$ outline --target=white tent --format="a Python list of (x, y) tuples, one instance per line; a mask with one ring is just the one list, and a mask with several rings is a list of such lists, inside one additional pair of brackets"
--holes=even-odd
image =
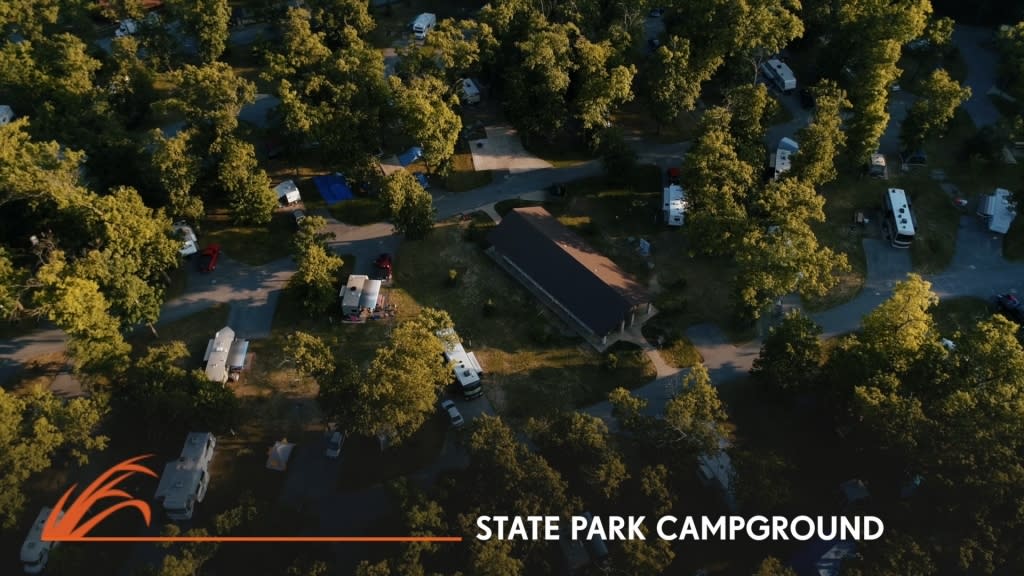
[(292, 204), (301, 201), (301, 197), (300, 192), (296, 184), (291, 180), (287, 180), (275, 186), (274, 191), (276, 192), (279, 202), (286, 204)]
[(277, 442), (274, 446), (268, 450), (268, 459), (266, 465), (268, 469), (280, 471), (286, 471), (289, 458), (296, 444), (287, 442), (287, 438)]

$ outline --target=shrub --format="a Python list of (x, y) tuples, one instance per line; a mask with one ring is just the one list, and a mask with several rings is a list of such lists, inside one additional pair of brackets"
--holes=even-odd
[(458, 271), (455, 269), (449, 269), (448, 274), (447, 282), (448, 286), (455, 286), (457, 283), (458, 275)]
[(603, 362), (603, 367), (609, 371), (613, 371), (617, 369), (619, 364), (619, 358), (617, 354), (609, 352), (605, 356)]

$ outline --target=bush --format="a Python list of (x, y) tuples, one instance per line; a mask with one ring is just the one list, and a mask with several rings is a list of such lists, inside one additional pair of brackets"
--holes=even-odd
[(447, 285), (451, 287), (455, 286), (457, 283), (458, 275), (458, 271), (455, 269), (449, 269), (448, 274)]
[(603, 365), (604, 369), (609, 371), (613, 371), (617, 369), (619, 364), (619, 358), (617, 354), (609, 352), (604, 356)]

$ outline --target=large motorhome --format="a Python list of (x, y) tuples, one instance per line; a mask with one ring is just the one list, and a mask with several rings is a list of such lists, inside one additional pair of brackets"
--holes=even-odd
[(663, 217), (665, 221), (669, 226), (678, 227), (684, 224), (686, 205), (685, 192), (682, 187), (676, 184), (672, 184), (663, 189)]
[(778, 59), (770, 59), (762, 64), (761, 70), (765, 77), (769, 81), (780, 91), (784, 93), (789, 93), (796, 89), (796, 79), (792, 71), (787, 64)]
[[(42, 537), (44, 526), (52, 511), (50, 507), (43, 507), (37, 516), (21, 548), (20, 557), (25, 574), (41, 574), (46, 566), (50, 552), (58, 543), (51, 541), (44, 541)], [(58, 519), (63, 519), (63, 512), (58, 514)]]
[(453, 366), (454, 378), (458, 383), (464, 398), (471, 399), (479, 397), (483, 394), (481, 379), (483, 371), (474, 353), (470, 352), (467, 353), (453, 329), (449, 328), (437, 331), (437, 335), (445, 346), (444, 359)]
[(154, 499), (161, 504), (168, 519), (179, 521), (191, 519), (196, 505), (204, 499), (209, 483), (209, 465), (213, 457), (217, 439), (210, 433), (194, 433), (189, 434), (178, 460), (167, 463), (155, 494)]
[(884, 226), (887, 230), (892, 247), (904, 249), (910, 247), (915, 235), (915, 221), (909, 199), (903, 189), (889, 188), (883, 195)]
[(432, 13), (423, 13), (418, 15), (412, 25), (412, 29), (417, 40), (424, 40), (429, 33), (433, 29), (436, 24), (436, 15)]

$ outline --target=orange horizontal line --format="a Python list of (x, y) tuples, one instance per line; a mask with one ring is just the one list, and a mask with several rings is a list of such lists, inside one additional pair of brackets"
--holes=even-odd
[(464, 541), (462, 537), (445, 537), (385, 536), (342, 536), (308, 537), (270, 536), (264, 537), (196, 536), (156, 537), (114, 537), (86, 536), (82, 537), (55, 538), (49, 541), (58, 542), (130, 543), (456, 543)]

